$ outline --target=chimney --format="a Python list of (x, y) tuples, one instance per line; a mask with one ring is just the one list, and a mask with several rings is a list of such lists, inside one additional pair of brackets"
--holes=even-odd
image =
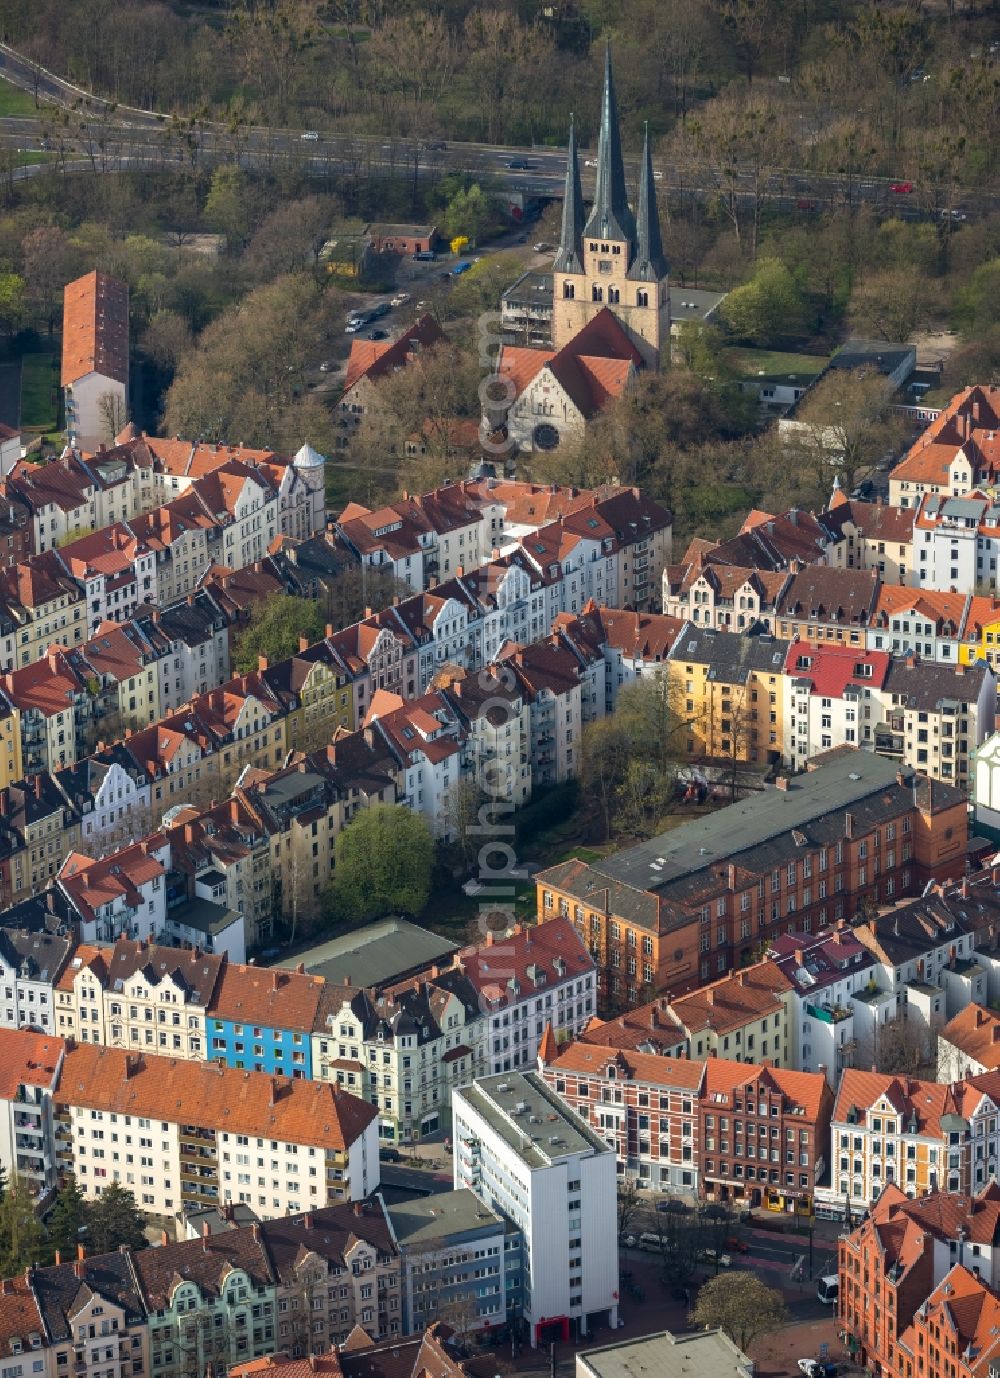
[(796, 965), (800, 967), (805, 965), (805, 950), (801, 948), (797, 948), (794, 953)]
[(305, 973), (305, 968), (304, 963), (301, 962), (295, 966), (295, 971), (297, 974), (304, 975)]
[(57, 1267), (61, 1265), (61, 1250), (55, 1250), (54, 1257), (54, 1262)]
[(78, 1258), (73, 1265), (73, 1271), (78, 1279), (82, 1280), (84, 1276), (84, 1263), (82, 1259)]
[(312, 1228), (312, 1216), (311, 1212), (306, 1212), (303, 1217), (303, 1225), (307, 1230)]
[(300, 635), (299, 640), (299, 651), (303, 652), (308, 649), (310, 644), (309, 640), (306, 636)]
[(485, 945), (489, 947), (494, 945), (495, 939), (494, 931), (492, 929), (488, 929), (486, 934)]
[(364, 1203), (361, 1201), (356, 1201), (353, 1206), (354, 1216), (359, 1217), (364, 1216)]
[(364, 610), (364, 618), (366, 619), (371, 618), (373, 614), (373, 610), (370, 606), (366, 606)]
[(210, 1229), (210, 1225), (207, 1220), (203, 1222), (202, 1229), (202, 1237), (208, 1237), (211, 1233)]
[(776, 789), (783, 792), (787, 792), (789, 787), (789, 782), (787, 777), (780, 776), (775, 778), (774, 783)]
[(326, 624), (325, 629), (325, 636), (328, 638), (332, 638), (334, 635), (334, 628), (332, 624)]
[(960, 889), (961, 897), (966, 900), (968, 897), (969, 890), (967, 877), (963, 877)]
[(258, 672), (265, 672), (269, 667), (268, 658), (263, 655), (258, 655)]
[(84, 1245), (78, 1242), (77, 1247), (77, 1261), (83, 1261), (86, 1257), (86, 1249)]

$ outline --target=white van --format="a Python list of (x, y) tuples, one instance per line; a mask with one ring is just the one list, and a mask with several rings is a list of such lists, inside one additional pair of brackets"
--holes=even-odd
[(822, 1276), (818, 1281), (817, 1290), (819, 1302), (833, 1304), (837, 1302), (839, 1294), (839, 1281), (838, 1274)]

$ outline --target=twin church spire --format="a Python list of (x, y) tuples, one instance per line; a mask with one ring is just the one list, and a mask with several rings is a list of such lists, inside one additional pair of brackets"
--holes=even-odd
[(583, 239), (626, 242), (629, 247), (628, 279), (653, 282), (667, 275), (669, 269), (663, 252), (651, 159), (648, 125), (645, 134), (636, 214), (632, 212), (627, 198), (618, 114), (609, 46), (606, 51), (601, 123), (597, 160), (595, 197), (589, 218), (584, 222), (583, 203), (575, 129), (571, 123), (567, 163), (561, 239), (554, 266), (556, 272), (583, 273)]

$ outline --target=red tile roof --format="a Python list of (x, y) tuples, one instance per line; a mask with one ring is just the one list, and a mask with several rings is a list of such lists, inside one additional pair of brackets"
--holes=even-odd
[(221, 1062), (198, 1062), (126, 1053), (119, 1049), (79, 1043), (68, 1049), (56, 1099), (56, 1103), (131, 1115), (343, 1151), (354, 1143), (378, 1114), (376, 1108), (330, 1084), (225, 1068)]
[[(561, 980), (582, 976), (595, 970), (594, 960), (569, 918), (558, 916), (538, 925), (522, 927), (518, 924), (509, 936), (497, 937), (475, 947), (467, 947), (455, 954), (454, 960), (469, 981), (483, 997), (500, 1005), (518, 1003), (526, 992), (536, 988), (535, 973), (544, 978), (537, 988), (550, 988)], [(521, 995), (514, 994), (509, 985), (512, 980), (519, 983)]]
[(65, 1045), (63, 1039), (28, 1030), (3, 1029), (0, 1036), (0, 1101), (10, 1101), (15, 1097), (20, 1086), (54, 1087), (56, 1074)]
[(433, 316), (426, 312), (394, 341), (388, 342), (353, 339), (344, 384), (345, 395), (363, 376), (375, 380), (419, 357), (421, 348), (431, 348), (447, 338)]
[(939, 1031), (939, 1037), (947, 1041), (988, 1070), (1000, 1069), (1000, 1015), (977, 1004), (969, 1004)]
[[(811, 694), (824, 697), (842, 698), (848, 685), (880, 687), (884, 684), (892, 658), (891, 653), (835, 644), (812, 644), (794, 639), (790, 644), (785, 661), (785, 673), (799, 680), (808, 680), (811, 684)], [(870, 668), (871, 674), (864, 675), (859, 667)]]
[(282, 968), (267, 969), (229, 963), (223, 970), (209, 1008), (212, 1017), (261, 1026), (308, 1030), (313, 1027), (320, 998), (325, 985), (324, 978)]
[[(557, 1074), (566, 1072), (598, 1078), (606, 1078), (608, 1065), (614, 1065), (616, 1080), (626, 1079), (655, 1085), (673, 1087), (699, 1092), (710, 1060), (706, 1061), (667, 1057), (654, 1053), (645, 1053), (628, 1049), (614, 1048), (577, 1041), (563, 1048), (554, 1062), (549, 1064), (549, 1070)], [(755, 1069), (743, 1065), (742, 1069), (744, 1077)], [(727, 1067), (740, 1065), (725, 1063)]]
[(92, 372), (124, 384), (128, 383), (129, 341), (129, 293), (126, 283), (96, 271), (65, 285), (64, 296), (61, 386), (70, 386)]

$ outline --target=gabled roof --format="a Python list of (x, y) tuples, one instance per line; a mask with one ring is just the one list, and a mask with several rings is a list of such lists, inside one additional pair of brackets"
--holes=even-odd
[(785, 664), (785, 672), (795, 680), (809, 682), (811, 695), (842, 699), (849, 688), (881, 687), (885, 685), (892, 661), (891, 653), (830, 643), (811, 644), (806, 641), (794, 640), (789, 644)]
[(126, 283), (96, 270), (67, 284), (64, 289), (62, 364), (61, 382), (63, 387), (69, 387), (92, 372), (127, 385), (129, 353), (129, 293)]
[[(377, 1109), (331, 1084), (227, 1068), (220, 1062), (196, 1062), (165, 1057), (131, 1054), (119, 1049), (79, 1043), (68, 1050), (55, 1099), (57, 1103), (162, 1120), (342, 1151), (350, 1147), (378, 1115)], [(229, 1231), (213, 1238), (227, 1239)]]
[(508, 936), (488, 937), (485, 943), (461, 949), (452, 959), (473, 987), (492, 1009), (517, 1004), (528, 992), (550, 989), (561, 981), (580, 977), (595, 970), (594, 960), (570, 919), (562, 915), (538, 924), (524, 927), (518, 924)]
[(19, 1086), (27, 1086), (54, 1089), (58, 1070), (65, 1046), (63, 1039), (27, 1029), (4, 1029), (3, 1034), (3, 1056), (0, 1068), (0, 1101), (11, 1101), (16, 1098)]
[(951, 1044), (988, 1070), (1000, 1069), (1000, 1014), (972, 1002), (949, 1021), (939, 1032), (939, 1038)]
[[(554, 1061), (547, 1064), (547, 1073), (568, 1073), (600, 1079), (607, 1079), (609, 1066), (613, 1068), (614, 1079), (635, 1081), (663, 1087), (672, 1087), (699, 1093), (703, 1084), (708, 1061), (663, 1056), (657, 1053), (649, 1053), (577, 1041), (563, 1047)], [(750, 1072), (750, 1068), (744, 1067), (744, 1072)]]
[(418, 357), (420, 349), (432, 347), (446, 340), (446, 336), (432, 315), (425, 313), (394, 341), (390, 342), (353, 339), (345, 377), (344, 395), (363, 377), (376, 381)]
[(209, 1017), (272, 1028), (312, 1029), (325, 981), (320, 977), (281, 968), (268, 969), (229, 963), (223, 969), (208, 1011)]

